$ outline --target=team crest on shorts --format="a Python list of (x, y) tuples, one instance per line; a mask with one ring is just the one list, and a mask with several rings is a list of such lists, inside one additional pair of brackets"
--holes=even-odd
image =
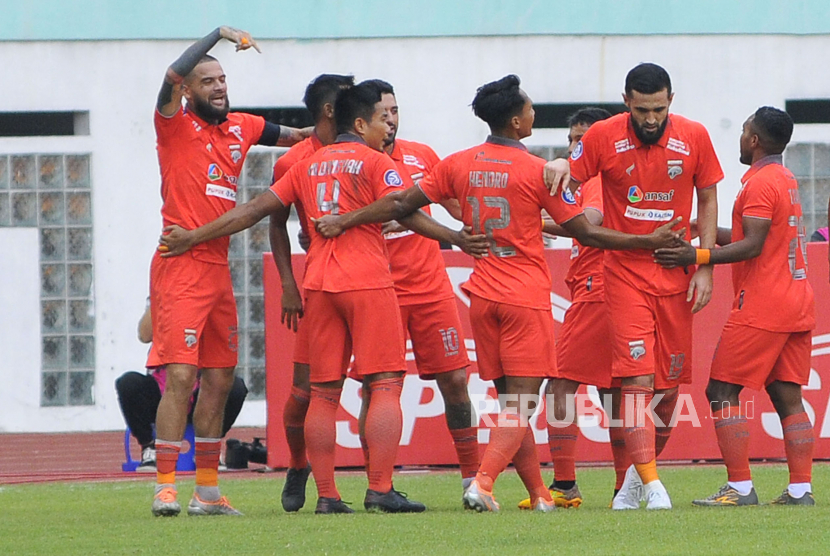
[(384, 177), (384, 181), (387, 186), (394, 187), (399, 187), (403, 185), (403, 181), (398, 172), (392, 169), (390, 169), (385, 172)]
[(228, 347), (233, 352), (238, 352), (238, 331), (236, 326), (232, 326), (228, 328), (229, 332)]
[(645, 356), (646, 352), (645, 344), (644, 340), (629, 342), (629, 347), (631, 358), (638, 361), (641, 357)]
[(198, 339), (196, 335), (197, 331), (194, 329), (184, 329), (185, 337), (185, 343), (188, 348), (193, 348), (196, 344)]

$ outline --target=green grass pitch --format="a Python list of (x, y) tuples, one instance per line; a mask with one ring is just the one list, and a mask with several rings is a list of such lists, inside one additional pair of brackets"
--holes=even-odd
[[(284, 479), (266, 475), (256, 479), (239, 479), (222, 475), (222, 490), (246, 517), (152, 518), (150, 511), (152, 482), (44, 484), (0, 487), (0, 554), (184, 554), (201, 555), (306, 554), (394, 555), (437, 554), (517, 555), (524, 554), (719, 554), (830, 554), (830, 488), (830, 464), (815, 464), (813, 481), (817, 507), (696, 508), (690, 500), (712, 494), (726, 479), (722, 466), (663, 467), (660, 474), (671, 495), (675, 510), (662, 512), (613, 512), (607, 508), (613, 485), (612, 469), (578, 469), (578, 481), (586, 502), (578, 510), (558, 510), (550, 515), (521, 512), (514, 506), (526, 494), (516, 474), (509, 470), (497, 481), (495, 493), (503, 508), (500, 514), (478, 514), (461, 510), (461, 488), (458, 473), (398, 473), (395, 478), (396, 487), (428, 505), (428, 512), (418, 515), (369, 515), (361, 509), (366, 483), (361, 474), (341, 474), (337, 480), (344, 500), (354, 501), (355, 516), (314, 516), (315, 490), (310, 480), (306, 507), (296, 515), (285, 514), (278, 503)], [(754, 482), (762, 502), (775, 498), (786, 485), (787, 473), (784, 465), (755, 465)], [(179, 481), (180, 500), (185, 507), (193, 488), (193, 479)], [(545, 481), (550, 479), (551, 470), (544, 470)]]

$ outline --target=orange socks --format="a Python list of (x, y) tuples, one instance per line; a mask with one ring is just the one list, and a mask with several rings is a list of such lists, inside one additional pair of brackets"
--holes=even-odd
[(522, 419), (515, 413), (509, 413), (505, 410), (499, 416), (499, 421), (496, 427), (492, 428), (490, 434), (490, 441), (484, 452), (479, 470), (476, 476), (476, 480), (485, 491), (492, 491), (493, 485), (499, 474), (504, 470), (514, 457), (522, 444), (527, 428), (526, 420)]
[(365, 435), (371, 466), (368, 472), (369, 482), (369, 489), (383, 493), (388, 492), (392, 487), (392, 476), (396, 457), (402, 431), (402, 416), (400, 404), (400, 399), (403, 383), (403, 377), (371, 381), (369, 388), (371, 392), (365, 427)]
[(728, 481), (732, 482), (747, 481), (751, 480), (751, 474), (749, 464), (749, 431), (746, 418), (740, 412), (740, 408), (727, 406), (713, 414), (713, 418), (717, 440), (728, 474)]
[(292, 385), (290, 395), (284, 407), (283, 416), (284, 428), (290, 456), (289, 467), (296, 469), (304, 469), (307, 465), (306, 448), (304, 434), (304, 424), (310, 401), (310, 393)]
[(572, 423), (565, 427), (553, 427), (549, 423), (547, 427), (548, 433), (548, 441), (551, 458), (554, 468), (554, 477), (557, 482), (562, 481), (575, 481), (575, 453), (578, 430), (576, 423)]
[(462, 478), (470, 478), (475, 477), (479, 467), (479, 447), (477, 437), (477, 427), (468, 427), (459, 429), (449, 429), (451, 434), (458, 459)]
[(162, 485), (175, 485), (176, 466), (182, 443), (181, 441), (175, 442), (158, 439), (155, 440), (156, 451), (157, 479), (157, 484)]
[(814, 445), (813, 427), (805, 411), (788, 417), (781, 420), (783, 430), (787, 460), (791, 484), (804, 483), (811, 483), (812, 458)]
[(623, 429), (620, 427), (609, 428), (610, 441), (616, 479), (615, 486), (615, 490), (619, 490), (622, 486), (627, 470), (630, 466), (631, 462), (626, 449)]
[(645, 485), (658, 479), (655, 457), (655, 426), (650, 416), (646, 414), (646, 410), (653, 398), (653, 389), (639, 386), (622, 386), (621, 416), (624, 422), (623, 431), (627, 452)]
[(671, 422), (679, 397), (679, 388), (660, 393), (664, 394), (660, 401), (656, 406), (654, 410), (656, 416), (662, 422), (664, 426), (656, 426), (655, 431), (655, 456), (659, 457), (666, 445), (672, 432)]
[(531, 499), (531, 504), (535, 504), (538, 499), (541, 498), (548, 502), (552, 501), (549, 489), (545, 485), (542, 479), (534, 435), (530, 426), (526, 426), (524, 435), (520, 446), (513, 459), (514, 466), (523, 483), (527, 489)]
[(221, 438), (205, 438), (197, 437), (195, 440), (195, 453), (196, 475), (195, 479), (196, 487), (218, 487), (218, 467), (220, 458), (221, 442)]
[(309, 460), (314, 471), (313, 473), (319, 497), (340, 499), (340, 495), (336, 487), (334, 477), (334, 462), (336, 438), (336, 412), (339, 406), (341, 388), (321, 388), (312, 385), (310, 399), (309, 408), (304, 427), (305, 441)]

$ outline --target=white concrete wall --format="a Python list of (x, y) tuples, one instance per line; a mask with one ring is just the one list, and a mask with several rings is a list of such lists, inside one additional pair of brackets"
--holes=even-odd
[[(261, 55), (252, 51), (238, 54), (226, 43), (213, 50), (226, 69), (232, 106), (298, 106), (307, 82), (321, 72), (353, 73), (358, 79), (382, 77), (395, 85), (401, 107), (401, 137), (427, 142), (442, 156), (481, 141), (488, 131), (468, 108), (477, 86), (511, 72), (519, 75), (527, 92), (537, 102), (618, 102), (627, 70), (642, 61), (658, 62), (670, 71), (676, 93), (673, 111), (706, 124), (727, 175), (720, 189), (720, 223), (727, 226), (732, 202), (744, 169), (738, 162), (738, 138), (743, 120), (761, 104), (782, 106), (786, 98), (830, 97), (830, 76), (816, 67), (817, 54), (830, 51), (830, 36), (741, 36), (577, 37), (530, 37), (297, 41), (264, 41)], [(90, 136), (50, 138), (0, 138), (0, 153), (91, 152), (95, 239), (96, 407), (39, 408), (39, 358), (37, 239), (34, 231), (0, 229), (0, 288), (0, 337), (0, 431), (109, 430), (123, 426), (112, 383), (123, 370), (142, 368), (146, 349), (135, 340), (135, 329), (148, 289), (148, 265), (160, 228), (159, 182), (152, 117), (156, 94), (166, 68), (189, 43), (173, 41), (146, 42), (70, 42), (0, 43), (4, 72), (0, 110), (89, 110)], [(794, 140), (830, 140), (830, 126), (798, 126)], [(239, 425), (264, 425), (264, 402), (251, 402), (242, 413)], [(565, 131), (543, 131), (528, 139), (528, 144), (565, 144)]]

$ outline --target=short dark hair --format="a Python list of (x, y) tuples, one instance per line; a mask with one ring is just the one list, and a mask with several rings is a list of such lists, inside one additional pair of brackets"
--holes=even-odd
[(360, 85), (367, 85), (375, 87), (381, 94), (390, 94), (395, 95), (394, 89), (392, 85), (384, 80), (378, 79), (372, 79), (368, 80), (364, 80)]
[(604, 120), (609, 118), (613, 115), (603, 108), (595, 107), (586, 107), (578, 110), (567, 118), (567, 127), (570, 128), (576, 125), (585, 125), (589, 127), (598, 121)]
[(760, 139), (762, 148), (769, 154), (779, 154), (783, 152), (791, 138), (794, 126), (793, 120), (787, 112), (770, 106), (763, 106), (755, 112), (751, 124), (753, 129)]
[(326, 74), (321, 74), (309, 83), (305, 91), (303, 101), (315, 121), (319, 118), (326, 103), (334, 103), (338, 92), (342, 89), (350, 87), (354, 85), (354, 76), (348, 75)]
[(672, 92), (671, 81), (669, 75), (665, 69), (658, 65), (651, 63), (641, 63), (628, 72), (625, 82), (625, 92), (628, 97), (631, 97), (633, 91), (648, 95), (658, 93), (665, 88), (670, 96)]
[(492, 130), (501, 130), (506, 128), (511, 118), (521, 113), (526, 101), (520, 90), (520, 80), (518, 76), (511, 74), (496, 81), (485, 84), (478, 88), (475, 97), (472, 102), (472, 108), (475, 115), (487, 123)]
[(355, 120), (361, 118), (368, 122), (372, 119), (375, 109), (375, 104), (381, 101), (381, 94), (375, 86), (368, 84), (362, 83), (352, 87), (340, 90), (335, 101), (335, 121), (337, 133), (339, 134), (352, 132)]

